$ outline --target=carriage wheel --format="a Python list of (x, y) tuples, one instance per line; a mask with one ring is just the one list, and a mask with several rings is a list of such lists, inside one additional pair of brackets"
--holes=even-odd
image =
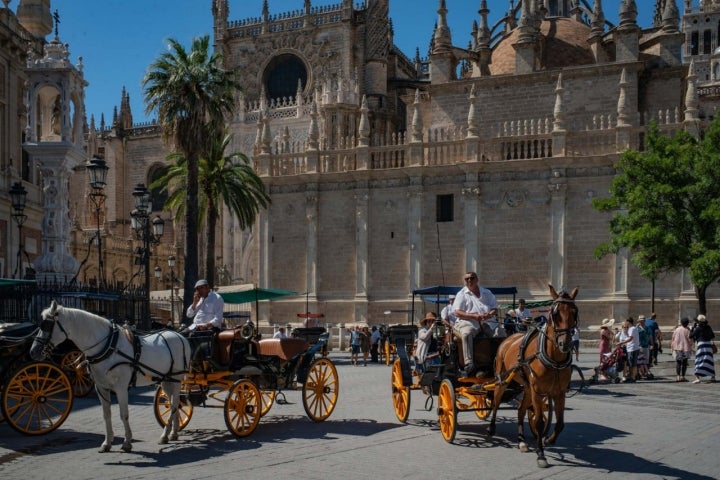
[(456, 434), (457, 424), (457, 411), (456, 398), (453, 385), (449, 379), (444, 379), (440, 386), (438, 396), (438, 420), (441, 433), (444, 439), (449, 443), (453, 442)]
[(260, 391), (250, 380), (242, 379), (235, 382), (230, 388), (224, 406), (224, 416), (226, 425), (229, 430), (238, 437), (245, 437), (251, 434), (257, 426), (261, 417), (262, 407), (262, 400)]
[(585, 388), (586, 384), (583, 372), (579, 366), (573, 364), (571, 367), (571, 379), (566, 393), (566, 397), (569, 398), (580, 392)]
[(474, 410), (478, 418), (484, 420), (488, 417), (491, 412), (492, 406), (492, 400), (486, 395), (479, 395), (475, 397), (475, 403), (474, 408), (479, 408), (482, 410)]
[(308, 417), (315, 422), (323, 421), (329, 417), (333, 411), (337, 402), (339, 390), (338, 374), (335, 365), (328, 358), (318, 358), (310, 365), (307, 377), (302, 389), (303, 406)]
[(384, 345), (385, 359), (385, 363), (388, 367), (390, 364), (391, 352), (391, 348), (390, 341), (386, 340)]
[(94, 383), (86, 366), (78, 366), (84, 359), (84, 355), (80, 350), (74, 349), (64, 354), (60, 362), (60, 366), (68, 376), (71, 382), (74, 396), (80, 398), (87, 396), (93, 389)]
[(409, 415), (410, 403), (410, 388), (403, 385), (403, 378), (400, 359), (396, 359), (393, 363), (391, 377), (392, 398), (394, 410), (397, 417), (400, 422), (405, 423)]
[[(553, 416), (553, 401), (551, 397), (547, 396), (543, 398), (542, 407), (542, 411), (541, 413), (545, 422), (542, 436), (547, 436), (551, 427)], [(534, 426), (535, 414), (532, 404), (527, 410), (528, 421), (532, 432), (536, 438), (539, 438)]]
[[(162, 387), (158, 385), (154, 400), (154, 412), (157, 422), (163, 427), (165, 427), (171, 414), (171, 405), (169, 397)], [(188, 390), (188, 386), (184, 382), (181, 386), (181, 391), (178, 415), (178, 429), (183, 430), (189, 423), (193, 413), (193, 405), (189, 400), (187, 395), (182, 395)]]
[(11, 427), (21, 433), (32, 435), (39, 435), (48, 433), (59, 427), (67, 418), (72, 408), (73, 402), (72, 386), (66, 374), (56, 365), (44, 362), (36, 362), (21, 367), (11, 375), (2, 392), (2, 407), (5, 418)]
[(270, 410), (275, 400), (276, 394), (276, 390), (260, 390), (262, 403), (261, 417), (266, 415)]

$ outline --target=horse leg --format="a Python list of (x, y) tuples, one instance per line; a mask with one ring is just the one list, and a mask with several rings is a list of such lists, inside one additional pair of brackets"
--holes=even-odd
[(487, 432), (489, 436), (494, 436), (496, 432), (496, 418), (498, 409), (499, 409), (503, 394), (507, 386), (501, 385), (498, 381), (498, 385), (494, 388), (493, 393), (492, 410), (490, 419), (490, 423), (488, 427)]
[(534, 392), (532, 394), (532, 402), (535, 415), (534, 416), (534, 429), (536, 440), (537, 463), (540, 468), (547, 468), (549, 466), (544, 453), (544, 439), (543, 434), (545, 427), (545, 422), (543, 414), (543, 406), (542, 397)]
[(561, 432), (563, 431), (564, 427), (564, 421), (565, 397), (564, 393), (559, 395), (556, 395), (553, 399), (554, 403), (555, 415), (556, 418), (555, 427), (551, 436), (544, 442), (548, 445), (553, 445)]
[(178, 412), (179, 404), (179, 388), (180, 384), (175, 382), (163, 382), (162, 387), (168, 396), (171, 406), (171, 414), (160, 438), (159, 444), (167, 444), (169, 440), (175, 441), (178, 439), (179, 421), (179, 416)]
[(112, 427), (111, 412), (111, 393), (109, 389), (102, 388), (96, 385), (96, 391), (100, 400), (106, 429), (105, 439), (100, 448), (99, 452), (102, 453), (110, 451), (114, 439), (114, 435)]
[(523, 392), (523, 397), (518, 408), (517, 426), (518, 432), (518, 447), (521, 452), (525, 453), (529, 451), (529, 448), (525, 438), (524, 431), (524, 421), (526, 414), (530, 401), (530, 395)]
[(125, 438), (121, 448), (124, 452), (130, 452), (132, 449), (132, 433), (129, 422), (129, 394), (126, 388), (121, 388), (116, 393), (120, 411), (120, 418), (123, 424), (125, 432)]

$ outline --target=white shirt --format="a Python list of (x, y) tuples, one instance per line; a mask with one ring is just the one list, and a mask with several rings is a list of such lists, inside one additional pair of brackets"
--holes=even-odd
[(479, 314), (485, 314), (496, 308), (497, 310), (497, 300), (493, 293), (488, 289), (479, 286), (479, 296), (477, 296), (466, 286), (461, 289), (456, 296), (455, 300), (452, 307), (454, 312), (460, 310), (468, 313)]
[(188, 328), (193, 331), (198, 325), (212, 324), (212, 326), (219, 329), (222, 328), (223, 316), (224, 302), (221, 296), (215, 292), (211, 290), (205, 298), (201, 300), (197, 307), (193, 310), (192, 303), (188, 308), (186, 313), (188, 318), (194, 318), (193, 323)]
[(288, 338), (285, 332), (278, 330), (278, 331), (274, 333), (273, 338), (280, 338), (280, 339), (284, 338)]
[(531, 318), (531, 314), (529, 310), (525, 308), (525, 309), (521, 310), (518, 308), (513, 310), (517, 319), (522, 321)]
[(442, 320), (446, 321), (452, 326), (455, 322), (457, 318), (454, 312), (453, 304), (449, 304), (443, 308), (440, 315)]

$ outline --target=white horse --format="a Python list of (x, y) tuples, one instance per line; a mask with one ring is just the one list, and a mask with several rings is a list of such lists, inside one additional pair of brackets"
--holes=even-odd
[(106, 319), (83, 310), (64, 307), (52, 301), (51, 306), (41, 312), (42, 322), (31, 348), (30, 354), (35, 361), (43, 358), (57, 345), (69, 338), (84, 353), (101, 402), (106, 429), (105, 439), (99, 451), (106, 452), (110, 450), (114, 439), (111, 418), (111, 391), (116, 394), (120, 410), (120, 417), (125, 429), (125, 438), (121, 448), (127, 452), (132, 451), (132, 432), (129, 424), (128, 391), (131, 386), (144, 386), (161, 383), (171, 402), (171, 415), (158, 443), (163, 444), (178, 438), (178, 409), (180, 401), (180, 382), (189, 369), (190, 361), (190, 346), (186, 338), (176, 332), (168, 330), (148, 335), (138, 336)]

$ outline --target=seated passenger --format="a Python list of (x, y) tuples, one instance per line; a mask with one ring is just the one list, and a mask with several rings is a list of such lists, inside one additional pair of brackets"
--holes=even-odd
[(192, 304), (187, 309), (186, 314), (188, 318), (193, 318), (193, 323), (186, 328), (183, 332), (191, 332), (214, 329), (222, 329), (224, 302), (221, 296), (212, 290), (209, 285), (206, 279), (196, 281)]
[(421, 322), (421, 327), (418, 332), (417, 343), (417, 347), (415, 351), (415, 357), (417, 369), (423, 373), (425, 365), (438, 364), (440, 360), (438, 354), (438, 343), (433, 334), (433, 327), (437, 318), (434, 312), (428, 312)]

